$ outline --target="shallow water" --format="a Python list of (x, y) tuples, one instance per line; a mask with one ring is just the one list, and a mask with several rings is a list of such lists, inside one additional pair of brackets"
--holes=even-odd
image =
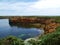
[(25, 39), (38, 36), (38, 35), (42, 34), (42, 30), (41, 30), (37, 28), (26, 28), (14, 26), (11, 27), (9, 24), (9, 20), (7, 19), (0, 19), (0, 38), (2, 38), (12, 35), (10, 36), (15, 36), (22, 39)]

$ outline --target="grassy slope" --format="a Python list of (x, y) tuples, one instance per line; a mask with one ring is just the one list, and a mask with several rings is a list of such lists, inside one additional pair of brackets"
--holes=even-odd
[(47, 34), (41, 37), (39, 40), (41, 40), (39, 44), (42, 45), (60, 45), (60, 27), (58, 27), (55, 32)]

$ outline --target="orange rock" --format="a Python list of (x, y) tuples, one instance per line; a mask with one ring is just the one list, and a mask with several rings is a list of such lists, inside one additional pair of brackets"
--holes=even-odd
[(54, 32), (56, 30), (54, 29), (49, 29), (49, 33)]

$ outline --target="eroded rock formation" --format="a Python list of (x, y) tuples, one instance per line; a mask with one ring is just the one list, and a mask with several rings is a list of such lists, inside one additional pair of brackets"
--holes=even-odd
[(37, 24), (38, 23), (42, 25), (39, 25), (39, 27), (44, 29), (45, 33), (50, 33), (54, 31), (55, 31), (55, 29), (59, 24), (55, 22), (55, 19), (47, 18), (26, 18), (24, 17), (20, 18), (16, 17), (18, 18), (15, 17), (14, 18), (10, 18), (9, 21), (11, 23), (18, 24), (16, 23), (27, 24)]

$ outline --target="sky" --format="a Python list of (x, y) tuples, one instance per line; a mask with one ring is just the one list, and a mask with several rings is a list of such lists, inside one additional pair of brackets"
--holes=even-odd
[(60, 16), (60, 0), (0, 0), (0, 16)]

